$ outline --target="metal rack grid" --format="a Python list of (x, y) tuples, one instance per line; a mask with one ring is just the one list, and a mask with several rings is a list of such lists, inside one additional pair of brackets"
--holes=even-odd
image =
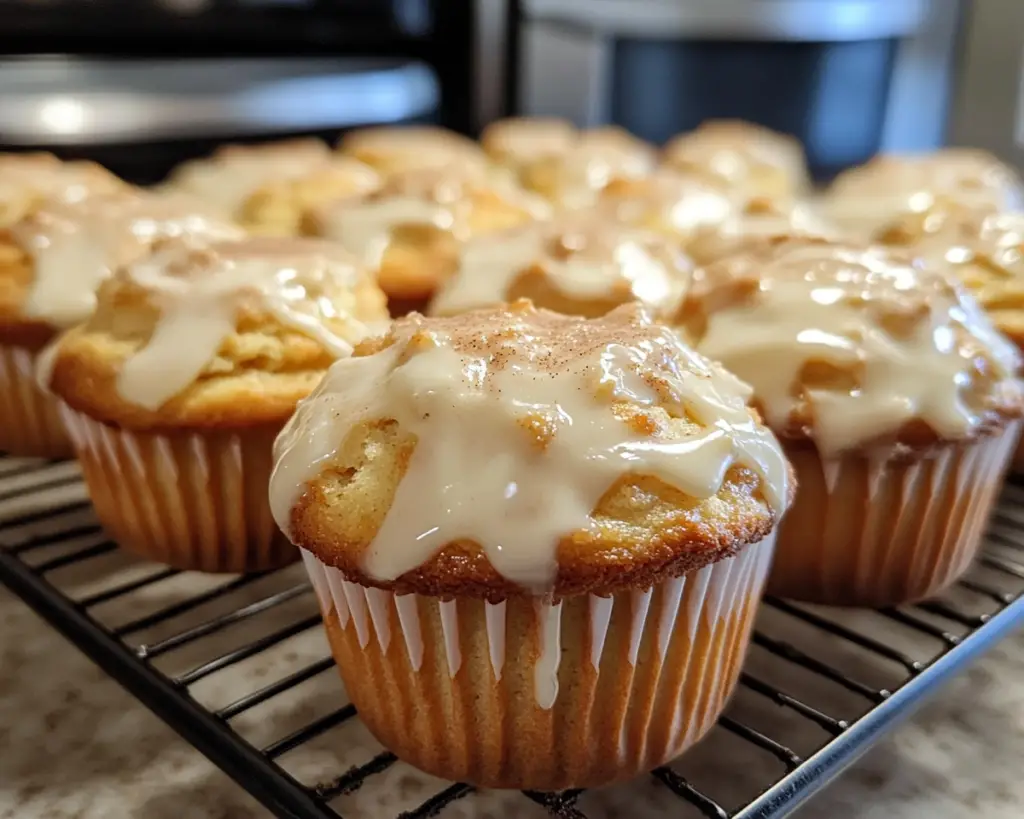
[[(403, 765), (360, 730), (355, 708), (347, 702), (318, 628), (319, 618), (311, 591), (297, 567), (256, 575), (212, 578), (138, 562), (118, 551), (96, 525), (75, 464), (0, 459), (0, 580), (179, 733), (278, 816), (311, 819), (366, 813), (425, 819), (476, 799), (498, 800), (503, 813), (523, 815), (524, 806), (565, 819), (604, 816), (609, 801), (626, 805), (630, 815), (665, 815), (738, 819), (783, 817), (835, 777), (934, 688), (1024, 620), (1024, 486), (1009, 484), (990, 527), (986, 552), (970, 575), (940, 600), (878, 612), (836, 612), (770, 599), (763, 609), (739, 692), (711, 736), (678, 762), (653, 770), (649, 778), (597, 792), (576, 791), (559, 794), (478, 792), (467, 785), (444, 783), (422, 774), (413, 802), (384, 809)], [(316, 744), (316, 767), (287, 761)], [(250, 667), (287, 645), (294, 646), (268, 666)], [(310, 700), (329, 702), (318, 714), (308, 710)], [(403, 788), (417, 774), (407, 768)]]

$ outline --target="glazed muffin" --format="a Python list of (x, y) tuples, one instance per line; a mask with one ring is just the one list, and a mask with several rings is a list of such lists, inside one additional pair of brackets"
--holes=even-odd
[(164, 243), (146, 258), (122, 268), (100, 287), (96, 312), (88, 321), (63, 335), (54, 348), (46, 384), (57, 396), (100, 522), (123, 548), (179, 568), (218, 572), (255, 571), (281, 565), (299, 557), (273, 524), (266, 496), (273, 440), (301, 398), (311, 392), (333, 360), (351, 353), (353, 344), (387, 320), (383, 294), (352, 257), (336, 246), (310, 239), (248, 238), (214, 243), (199, 249), (179, 241)]
[(332, 154), (329, 147), (318, 139), (300, 138), (251, 145), (243, 144), (221, 146), (210, 156), (185, 162), (176, 167), (161, 186), (161, 190), (190, 195), (211, 207), (216, 207), (226, 216), (236, 219), (241, 218), (241, 210), (250, 196), (267, 184), (303, 178), (331, 164)]
[(97, 194), (101, 195), (127, 191), (130, 186), (98, 164), (87, 161), (63, 161), (49, 153), (32, 153), (22, 154), (0, 153), (0, 229), (11, 226), (44, 202), (73, 203)]
[(337, 145), (339, 151), (372, 167), (386, 176), (396, 173), (457, 165), (484, 168), (487, 164), (486, 155), (475, 142), (455, 132), (435, 126), (382, 126), (355, 130), (346, 134)]
[(781, 526), (769, 589), (773, 594), (826, 604), (882, 606), (928, 597), (954, 581), (971, 563), (1017, 436), (1024, 395), (1016, 376), (1019, 360), (1013, 345), (995, 330), (972, 299), (944, 275), (884, 249), (807, 239), (771, 241), (697, 271), (684, 311), (684, 327), (698, 349), (753, 385), (757, 406), (780, 439), (801, 483), (797, 499)]
[(826, 192), (823, 203), (830, 218), (838, 224), (865, 237), (869, 237), (893, 220), (910, 211), (927, 210), (937, 197), (970, 207), (986, 207), (998, 210), (1009, 210), (1024, 207), (1024, 191), (1021, 180), (1013, 170), (985, 150), (948, 147), (930, 154), (912, 155), (884, 155), (876, 157), (864, 165), (840, 174)]
[(644, 176), (654, 169), (656, 162), (656, 151), (648, 144), (614, 125), (580, 132), (568, 152), (544, 154), (521, 165), (519, 177), (524, 187), (542, 195), (559, 208), (576, 209), (591, 206), (596, 202), (600, 191), (615, 179), (630, 179)]
[(35, 376), (36, 362), (44, 346), (62, 331), (88, 318), (95, 306), (97, 289), (116, 267), (143, 256), (155, 241), (170, 237), (182, 237), (194, 242), (240, 235), (242, 229), (173, 196), (163, 197), (126, 190), (120, 193), (91, 196), (73, 203), (51, 202), (38, 207), (7, 229), (0, 229), (0, 450), (14, 455), (59, 458), (73, 454), (53, 398), (38, 387)]
[(539, 117), (504, 118), (488, 125), (481, 134), (481, 145), (491, 160), (500, 165), (519, 171), (532, 162), (544, 157), (565, 155), (574, 147), (579, 137), (579, 131), (570, 123), (564, 119)]
[(539, 307), (569, 315), (597, 318), (622, 304), (635, 301), (646, 305), (657, 318), (672, 319), (680, 305), (691, 275), (689, 259), (671, 242), (655, 233), (608, 221), (597, 214), (575, 214), (471, 241), (462, 252), (457, 272), (447, 280), (431, 303), (430, 312), (435, 315), (452, 315), (527, 298)]
[(792, 480), (777, 442), (747, 406), (748, 387), (686, 347), (675, 332), (653, 322), (634, 304), (595, 320), (566, 317), (518, 304), (441, 320), (412, 315), (396, 322), (390, 335), (360, 345), (354, 356), (335, 365), (278, 438), (270, 496), (276, 519), (300, 548), (317, 591), (330, 643), (351, 699), (374, 736), (401, 758), (435, 775), (483, 786), (552, 790), (596, 785), (644, 772), (678, 755), (710, 729), (735, 684), (771, 555), (774, 530), (788, 503)]
[(725, 219), (704, 226), (693, 234), (685, 246), (695, 263), (704, 265), (740, 252), (747, 246), (755, 246), (767, 239), (778, 237), (797, 237), (840, 238), (841, 230), (827, 220), (811, 203), (799, 200), (789, 201), (756, 198), (748, 201), (744, 206), (734, 209)]
[(762, 198), (788, 200), (804, 195), (811, 185), (802, 146), (797, 139), (748, 122), (728, 120), (712, 120), (704, 123), (696, 130), (678, 135), (667, 143), (662, 154), (662, 164), (680, 171), (707, 175), (720, 181), (741, 198)]
[(350, 157), (336, 156), (309, 174), (295, 179), (280, 180), (264, 184), (247, 197), (241, 206), (239, 220), (252, 234), (275, 236), (298, 236), (301, 232), (305, 215), (319, 206), (332, 202), (361, 196), (379, 188), (382, 182), (381, 176), (369, 166)]
[(435, 290), (457, 268), (463, 242), (549, 216), (549, 206), (540, 199), (471, 166), (446, 166), (393, 174), (380, 189), (361, 197), (334, 202), (312, 210), (305, 221), (306, 233), (336, 241), (358, 256), (372, 271), (398, 313), (411, 306), (420, 308)]

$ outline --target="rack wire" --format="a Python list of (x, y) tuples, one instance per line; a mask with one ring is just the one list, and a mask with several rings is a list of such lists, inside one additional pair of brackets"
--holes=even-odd
[(534, 793), (485, 792), (420, 775), (374, 742), (347, 701), (321, 633), (315, 599), (299, 568), (237, 577), (202, 576), (133, 560), (108, 541), (94, 520), (76, 464), (0, 459), (0, 580), (154, 712), (278, 816), (313, 819), (358, 815), (420, 819), (442, 815), (550, 815), (564, 819), (619, 815), (773, 819), (787, 815), (835, 777), (904, 717), (931, 691), (1024, 620), (1024, 485), (1008, 484), (990, 526), (984, 555), (968, 576), (939, 600), (875, 612), (839, 612), (777, 600), (765, 601), (738, 694), (708, 739), (678, 761), (654, 770), (648, 778), (596, 792)]

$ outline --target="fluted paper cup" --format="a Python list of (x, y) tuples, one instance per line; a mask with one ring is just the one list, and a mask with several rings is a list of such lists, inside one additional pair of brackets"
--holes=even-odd
[(36, 378), (36, 353), (25, 348), (0, 344), (0, 452), (19, 457), (36, 457), (56, 459), (73, 457), (73, 449), (58, 411), (58, 402), (56, 398), (39, 387)]
[(263, 428), (234, 432), (186, 433), (175, 435), (140, 433), (107, 426), (62, 404), (61, 413), (79, 458), (87, 487), (101, 525), (121, 547), (140, 555), (182, 569), (210, 572), (244, 572), (275, 568), (297, 560), (298, 552), (281, 534), (271, 516), (267, 491), (272, 464), (272, 445), (277, 429)]
[(800, 489), (780, 528), (776, 555), (767, 590), (774, 595), (830, 605), (877, 607), (918, 600), (935, 594), (957, 580), (967, 569), (977, 553), (991, 509), (998, 496), (1004, 471), (1017, 444), (1019, 423), (998, 435), (970, 443), (949, 445), (918, 461), (894, 462), (853, 455), (830, 461), (822, 460), (813, 447), (788, 447), (786, 453), (795, 470)]
[(714, 724), (737, 681), (773, 549), (772, 537), (690, 575), (608, 597), (577, 596), (554, 603), (515, 597), (498, 603), (394, 594), (344, 581), (340, 573), (304, 550), (303, 558), (320, 602), (330, 643), (347, 689), (363, 720), (381, 743), (408, 762), (434, 775), (488, 787), (552, 790), (592, 786), (636, 775), (674, 758), (700, 739)]

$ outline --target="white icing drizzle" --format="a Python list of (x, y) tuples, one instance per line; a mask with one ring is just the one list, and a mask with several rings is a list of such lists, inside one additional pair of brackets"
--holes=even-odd
[[(371, 330), (349, 313), (347, 300), (362, 273), (356, 261), (338, 247), (314, 240), (286, 239), (248, 239), (243, 241), (213, 244), (199, 251), (182, 243), (163, 246), (148, 257), (124, 269), (119, 275), (144, 289), (160, 311), (160, 317), (147, 343), (124, 362), (116, 384), (121, 398), (154, 411), (195, 381), (217, 354), (222, 343), (236, 328), (238, 310), (245, 301), (254, 299), (280, 323), (319, 342), (330, 354), (339, 357), (351, 354), (353, 343)], [(350, 333), (346, 338), (338, 335), (324, 323), (327, 319), (343, 320)]]
[[(981, 423), (988, 402), (1017, 370), (1019, 357), (1011, 344), (997, 333), (973, 300), (938, 273), (905, 262), (880, 248), (867, 249), (820, 241), (794, 241), (763, 248), (763, 252), (734, 257), (699, 271), (691, 306), (715, 304), (706, 315), (706, 325), (696, 347), (751, 384), (771, 426), (783, 430), (797, 417), (813, 418), (811, 435), (825, 457), (896, 434), (905, 423), (920, 418), (940, 436), (960, 439)], [(971, 368), (979, 355), (988, 360), (992, 384), (974, 383), (982, 377)], [(807, 366), (830, 368), (824, 382), (816, 383)]]
[(538, 621), (539, 652), (534, 669), (535, 693), (537, 705), (544, 710), (550, 710), (556, 701), (559, 689), (558, 672), (561, 659), (561, 602), (553, 605), (549, 602), (538, 600), (535, 604)]
[(639, 301), (660, 315), (670, 315), (679, 307), (690, 280), (691, 267), (688, 260), (667, 241), (654, 234), (592, 216), (575, 215), (550, 222), (541, 222), (471, 242), (463, 249), (458, 270), (442, 286), (429, 307), (434, 315), (451, 315), (501, 304), (513, 298), (513, 290), (525, 275), (541, 275), (548, 286), (570, 298), (603, 301)]
[[(338, 361), (278, 437), (270, 503), (277, 523), (288, 531), (292, 507), (357, 423), (390, 417), (419, 440), (384, 521), (363, 557), (363, 570), (372, 578), (390, 581), (427, 562), (443, 545), (463, 538), (478, 542), (495, 569), (510, 580), (541, 594), (555, 578), (557, 544), (567, 534), (595, 528), (591, 513), (606, 490), (627, 474), (651, 475), (698, 499), (714, 496), (733, 464), (745, 465), (761, 476), (763, 495), (780, 517), (788, 497), (786, 464), (775, 438), (755, 420), (745, 402), (750, 393), (744, 384), (686, 347), (674, 332), (656, 324), (637, 306), (624, 306), (593, 322), (519, 306), (450, 320), (430, 320), (414, 315), (395, 323), (394, 344), (377, 354)], [(669, 435), (638, 432), (616, 417), (616, 407), (624, 404), (649, 413), (663, 412), (696, 422)]]
[(160, 196), (126, 192), (121, 194), (91, 196), (86, 200), (71, 204), (51, 203), (35, 211), (11, 227), (12, 238), (32, 257), (34, 279), (23, 308), (26, 316), (43, 320), (57, 328), (65, 328), (87, 319), (95, 308), (97, 287), (118, 267), (141, 258), (155, 242), (170, 238), (179, 238), (193, 243), (243, 237), (242, 229), (196, 206), (193, 202), (172, 196)]
[(677, 173), (666, 169), (661, 169), (649, 175), (633, 179), (616, 179), (602, 190), (597, 207), (600, 212), (607, 212), (618, 221), (684, 238), (703, 228), (710, 228), (721, 224), (737, 211), (738, 205), (736, 198), (719, 185), (696, 176)]

